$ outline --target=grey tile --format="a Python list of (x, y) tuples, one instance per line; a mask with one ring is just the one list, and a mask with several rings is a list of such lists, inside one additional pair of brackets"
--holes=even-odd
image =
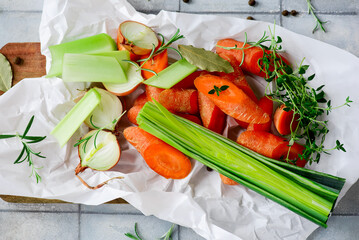
[[(102, 214), (81, 214), (80, 233), (80, 240), (95, 240), (99, 239), (104, 240), (125, 239), (124, 234), (128, 232), (134, 234), (134, 225), (136, 222), (139, 234), (144, 239), (155, 239), (160, 237), (169, 230), (172, 224), (168, 222), (160, 220), (158, 218), (151, 216), (147, 217), (143, 215), (132, 215), (118, 214), (114, 215)], [(178, 230), (175, 229), (173, 233), (173, 240), (178, 240)]]
[(359, 31), (355, 31), (354, 29), (359, 29), (359, 15), (318, 15), (322, 21), (329, 21), (325, 26), (327, 31), (326, 33), (320, 30), (316, 31), (313, 35), (312, 30), (315, 25), (315, 21), (313, 17), (305, 13), (301, 13), (296, 17), (283, 17), (283, 26), (288, 29), (293, 31), (322, 41), (333, 45), (348, 51), (357, 56), (359, 56), (359, 46), (358, 42), (359, 36)]
[(118, 214), (133, 214), (133, 215), (137, 214), (138, 215), (142, 215), (142, 212), (132, 206), (133, 205), (127, 204), (100, 204), (102, 205), (95, 206), (85, 205), (81, 205), (81, 213), (99, 213)]
[(334, 214), (340, 214), (359, 215), (359, 182), (356, 182), (349, 190), (344, 197), (343, 197), (334, 210)]
[(28, 203), (10, 203), (6, 202), (1, 199), (0, 200), (0, 212), (1, 210), (12, 211), (31, 211), (52, 212), (78, 212), (79, 208), (77, 204), (70, 204), (64, 203), (52, 204), (38, 203), (40, 204)]
[(79, 230), (78, 219), (79, 215), (76, 213), (40, 213), (32, 212), (34, 213), (14, 212), (0, 212), (0, 240), (21, 240), (28, 239), (47, 240), (51, 239), (62, 240), (73, 240), (78, 239)]
[[(357, 0), (339, 0), (341, 1), (335, 0), (311, 0), (312, 4), (316, 11), (321, 12), (354, 12), (358, 10), (359, 9), (359, 5)], [(283, 0), (283, 9), (287, 9), (289, 11), (295, 9), (293, 10), (302, 11), (307, 11), (308, 9), (307, 2), (303, 0), (304, 1), (292, 0)]]
[(190, 0), (189, 3), (180, 2), (180, 11), (183, 12), (275, 12), (280, 10), (280, 0), (272, 0), (258, 1), (254, 7), (248, 5), (248, 1), (246, 0), (239, 1), (239, 0), (212, 1), (204, 0)]
[(0, 3), (0, 12), (1, 10), (10, 11), (42, 11), (43, 3), (44, 0), (25, 0), (27, 1), (19, 0), (1, 0)]
[(39, 42), (39, 28), (41, 16), (41, 13), (29, 12), (0, 12), (0, 31), (1, 35), (0, 40), (0, 48), (4, 45), (9, 42)]
[(148, 13), (146, 12), (156, 13), (160, 11), (160, 10), (175, 11), (179, 11), (179, 1), (181, 0), (128, 0), (128, 1), (137, 11), (144, 12)]
[(184, 240), (188, 239), (195, 240), (204, 240), (204, 238), (203, 238), (196, 233), (190, 228), (182, 227), (180, 227), (179, 232), (179, 239)]
[(308, 240), (347, 240), (358, 239), (359, 233), (359, 216), (332, 216), (329, 220), (327, 224), (328, 224), (328, 228), (327, 229), (321, 228), (319, 228), (312, 233), (308, 238)]

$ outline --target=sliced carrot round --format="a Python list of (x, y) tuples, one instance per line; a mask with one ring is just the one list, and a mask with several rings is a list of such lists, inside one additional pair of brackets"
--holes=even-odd
[(239, 183), (221, 174), (219, 174), (221, 179), (224, 184), (229, 185), (238, 185)]
[(299, 122), (297, 121), (298, 117), (299, 116), (294, 116), (294, 112), (292, 110), (288, 111), (283, 110), (287, 107), (285, 105), (281, 105), (281, 106), (277, 108), (274, 114), (273, 118), (274, 124), (279, 134), (283, 135), (287, 135), (297, 128)]

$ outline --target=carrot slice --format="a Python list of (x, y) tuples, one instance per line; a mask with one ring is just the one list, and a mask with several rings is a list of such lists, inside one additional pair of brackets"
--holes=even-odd
[(146, 85), (145, 89), (146, 89), (147, 100), (152, 102), (152, 99), (156, 99), (154, 100), (158, 101), (159, 96), (162, 91), (164, 91), (164, 89), (159, 88), (147, 85)]
[[(152, 70), (157, 73), (161, 72), (163, 70), (168, 67), (168, 57), (167, 50), (164, 50), (159, 54), (153, 57), (143, 64), (142, 68)], [(142, 70), (141, 72), (144, 79), (148, 79), (155, 75), (153, 73), (148, 71)], [(150, 57), (149, 56), (149, 55), (145, 55), (140, 58), (143, 59)]]
[(161, 140), (139, 128), (140, 127), (129, 127), (124, 130), (124, 135), (127, 141), (128, 141), (137, 149), (144, 159), (149, 167), (154, 171), (160, 175), (166, 178), (177, 179), (181, 179), (186, 177), (191, 171), (191, 163), (189, 159), (182, 153), (176, 149)]
[(199, 92), (198, 95), (199, 110), (201, 118), (203, 122), (203, 126), (217, 133), (222, 134), (223, 131), (225, 127), (226, 115), (203, 93)]
[(128, 110), (127, 115), (128, 120), (132, 123), (136, 125), (138, 125), (137, 120), (136, 121), (137, 116), (141, 109), (142, 109), (143, 105), (136, 105), (132, 107)]
[(135, 106), (140, 105), (138, 106), (142, 106), (148, 101), (147, 97), (146, 92), (145, 92), (141, 94), (135, 99), (137, 100), (135, 100), (133, 105)]
[[(270, 119), (268, 115), (240, 89), (231, 82), (220, 77), (207, 74), (199, 77), (195, 81), (195, 85), (199, 92), (201, 92), (206, 96), (217, 106), (225, 113), (230, 116), (236, 119), (248, 123), (252, 123), (250, 122), (261, 124), (270, 121)], [(228, 86), (228, 88), (220, 93), (218, 97), (217, 93), (211, 94), (208, 93), (216, 86), (220, 88), (220, 87), (224, 86)]]
[[(272, 118), (273, 110), (273, 102), (271, 98), (272, 97), (263, 96), (259, 101), (258, 106)], [(269, 132), (271, 127), (271, 121), (268, 122), (263, 124), (249, 124), (247, 130), (254, 131), (265, 131)]]
[(305, 147), (297, 143), (295, 143), (290, 147), (289, 147), (287, 142), (280, 144), (273, 152), (274, 158), (275, 159), (283, 159), (287, 157), (288, 151), (289, 151), (288, 159), (295, 160), (296, 160), (295, 165), (300, 166), (298, 167), (303, 167), (305, 166), (307, 162), (305, 159), (301, 159), (299, 158), (299, 154), (303, 154), (303, 152), (305, 149)]
[(175, 113), (176, 115), (191, 121), (197, 124), (202, 125), (202, 122), (201, 121), (197, 116), (189, 114), (181, 113)]
[(235, 181), (221, 174), (219, 174), (221, 179), (224, 184), (229, 185), (237, 185), (240, 184)]
[(291, 133), (291, 131), (296, 129), (298, 125), (299, 122), (297, 121), (298, 117), (297, 115), (293, 117), (294, 113), (292, 110), (288, 111), (283, 110), (287, 107), (285, 105), (281, 105), (281, 106), (277, 108), (274, 114), (273, 121), (274, 119), (274, 124), (279, 134), (283, 135), (287, 135)]
[(198, 93), (196, 90), (190, 89), (183, 90), (179, 89), (166, 89), (159, 94), (158, 98), (158, 102), (162, 104), (165, 108), (172, 111), (184, 113), (195, 114), (198, 112)]

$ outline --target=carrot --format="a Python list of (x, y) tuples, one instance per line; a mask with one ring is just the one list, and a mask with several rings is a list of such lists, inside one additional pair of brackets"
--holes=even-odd
[[(206, 96), (218, 107), (225, 113), (230, 116), (236, 119), (247, 123), (251, 123), (251, 122), (260, 124), (268, 122), (270, 119), (268, 115), (240, 89), (231, 82), (220, 77), (207, 74), (199, 77), (195, 81), (195, 85), (199, 92), (201, 92)], [(213, 90), (215, 85), (219, 88), (223, 86), (228, 86), (228, 88), (220, 93), (219, 96), (215, 93), (213, 94), (209, 94), (210, 91)]]
[[(262, 71), (261, 67), (258, 64), (263, 57), (263, 50), (259, 47), (252, 47), (244, 50), (244, 58), (243, 63), (241, 66), (244, 71), (249, 72), (261, 77), (266, 77), (266, 73)], [(251, 46), (248, 44), (244, 45), (244, 43), (233, 39), (222, 39), (217, 42), (216, 52), (223, 58), (231, 59), (233, 57), (240, 63), (242, 62), (243, 54), (241, 50), (228, 50), (218, 46), (229, 47), (233, 47), (237, 46), (239, 48), (245, 47), (246, 48)], [(286, 59), (279, 55), (278, 55), (286, 64), (290, 64)], [(273, 66), (269, 66), (269, 71), (273, 71)], [(270, 53), (269, 49), (264, 51), (267, 53)]]
[(138, 125), (137, 120), (136, 121), (137, 116), (141, 109), (142, 109), (143, 105), (134, 105), (134, 106), (130, 108), (127, 112), (127, 117), (130, 122), (136, 125)]
[(159, 94), (158, 101), (160, 103), (167, 109), (172, 111), (184, 113), (195, 114), (198, 112), (198, 94), (196, 90), (188, 89), (184, 90), (176, 89), (166, 89)]
[[(279, 160), (287, 157), (287, 153), (289, 149), (288, 142), (286, 139), (267, 132), (261, 131), (246, 131), (241, 133), (237, 139), (237, 143), (238, 143), (254, 151), (267, 157)], [(293, 160), (298, 159), (298, 154), (302, 154), (304, 147), (299, 144), (294, 143), (290, 150), (289, 154), (288, 159)], [(297, 163), (298, 166), (304, 166), (306, 161), (302, 160), (298, 160)]]
[(146, 91), (147, 99), (148, 101), (152, 101), (152, 99), (156, 99), (154, 100), (158, 101), (159, 96), (162, 91), (164, 91), (164, 89), (159, 88), (147, 85), (146, 86)]
[(287, 107), (285, 105), (281, 105), (281, 106), (277, 108), (274, 114), (273, 120), (276, 128), (279, 134), (283, 135), (287, 135), (291, 133), (291, 131), (296, 129), (299, 122), (297, 121), (298, 117), (297, 115), (293, 117), (294, 113), (292, 110), (288, 111), (283, 110)]
[[(168, 57), (167, 50), (165, 50), (153, 57), (143, 64), (142, 68), (152, 70), (157, 73), (168, 67)], [(141, 72), (144, 79), (148, 79), (155, 75), (153, 73), (148, 71), (142, 70)], [(149, 57), (149, 55), (145, 55), (141, 57), (141, 59), (145, 59)], [(142, 64), (141, 62), (138, 64)]]
[(189, 114), (181, 113), (175, 113), (176, 115), (191, 121), (197, 124), (202, 125), (202, 122), (201, 121), (197, 116)]
[[(259, 100), (258, 106), (266, 113), (272, 118), (273, 110), (273, 102), (271, 98), (272, 97), (264, 96)], [(258, 131), (265, 131), (269, 132), (271, 127), (271, 121), (268, 122), (264, 124), (249, 124), (247, 130)]]
[(154, 171), (160, 175), (166, 178), (177, 179), (181, 179), (186, 177), (191, 171), (191, 163), (189, 159), (182, 153), (176, 149), (159, 139), (143, 130), (138, 127), (129, 127), (124, 130), (124, 136), (137, 150), (142, 156), (146, 162), (149, 167)]
[(224, 184), (229, 185), (237, 185), (239, 184), (235, 181), (221, 174), (219, 174), (221, 179)]
[(225, 126), (226, 116), (206, 95), (200, 92), (198, 94), (198, 99), (200, 115), (203, 122), (203, 126), (217, 133), (222, 134), (223, 131)]
[(142, 106), (148, 101), (147, 97), (146, 92), (145, 92), (141, 94), (135, 99), (137, 100), (135, 100), (133, 105), (135, 106), (140, 105), (138, 106)]
[(207, 71), (202, 70), (200, 71), (196, 71), (191, 74), (182, 80), (172, 87), (172, 88), (179, 89), (195, 89), (194, 82), (195, 79), (199, 76), (203, 74), (208, 73)]

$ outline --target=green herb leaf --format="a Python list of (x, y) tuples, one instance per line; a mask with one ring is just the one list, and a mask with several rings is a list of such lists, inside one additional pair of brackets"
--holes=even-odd
[(222, 58), (217, 54), (202, 48), (197, 48), (193, 46), (189, 45), (178, 45), (178, 48), (183, 57), (190, 63), (194, 65), (203, 70), (205, 70), (211, 72), (221, 72), (230, 73), (234, 71), (234, 70), (230, 63)]
[(214, 94), (216, 92), (215, 89), (213, 89), (209, 91), (208, 94)]
[(4, 55), (0, 53), (0, 90), (4, 92), (5, 92), (11, 88), (12, 81), (13, 75), (9, 61), (8, 61)]

